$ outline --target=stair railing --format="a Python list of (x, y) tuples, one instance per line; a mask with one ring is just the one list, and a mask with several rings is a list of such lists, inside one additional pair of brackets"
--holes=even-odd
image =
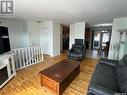
[(43, 54), (41, 46), (32, 46), (34, 47), (20, 48), (16, 49), (12, 49), (12, 51), (14, 54), (15, 64), (16, 70), (18, 70), (29, 66), (40, 62), (43, 61)]

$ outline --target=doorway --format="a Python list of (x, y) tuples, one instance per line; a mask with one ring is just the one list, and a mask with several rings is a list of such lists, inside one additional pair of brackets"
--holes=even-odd
[(108, 57), (109, 48), (110, 42), (110, 38), (111, 34), (112, 33), (108, 32), (104, 31), (106, 32), (102, 32), (101, 36), (102, 35), (101, 39), (102, 37), (101, 42), (101, 46), (103, 50), (106, 54)]
[(63, 51), (65, 51), (69, 49), (69, 34), (70, 34), (69, 30), (69, 26), (64, 26), (63, 24), (63, 31), (62, 29), (63, 39)]
[(96, 32), (93, 33), (93, 49), (99, 49), (100, 48), (101, 38), (101, 32), (96, 31)]
[(95, 30), (89, 29), (89, 30), (88, 32), (88, 28), (85, 35), (86, 37), (89, 32), (90, 37), (89, 35), (86, 41), (86, 43), (90, 43), (85, 45), (90, 47), (88, 48), (86, 48), (86, 56), (88, 57), (97, 58), (104, 57), (102, 58), (107, 58), (108, 56), (110, 41), (111, 33), (111, 29), (103, 29), (105, 30), (101, 29), (97, 29)]
[(109, 49), (110, 41), (111, 32), (106, 30), (101, 30), (103, 31), (99, 30), (101, 31), (94, 31), (93, 35), (94, 33), (93, 40), (93, 50), (96, 50), (98, 56), (101, 57), (107, 58), (108, 56)]
[(48, 32), (50, 32), (48, 28), (42, 28), (41, 31), (41, 35), (40, 40), (43, 53), (47, 55), (50, 55), (50, 49), (49, 51), (50, 47), (49, 49), (50, 45), (49, 47), (50, 43), (50, 33)]

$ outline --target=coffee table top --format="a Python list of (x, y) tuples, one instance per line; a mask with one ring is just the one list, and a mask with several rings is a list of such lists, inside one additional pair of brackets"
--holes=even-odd
[(58, 82), (62, 82), (69, 74), (79, 66), (80, 66), (80, 63), (76, 61), (68, 60), (65, 59), (61, 61), (52, 66), (49, 67), (41, 71), (40, 74), (44, 75)]

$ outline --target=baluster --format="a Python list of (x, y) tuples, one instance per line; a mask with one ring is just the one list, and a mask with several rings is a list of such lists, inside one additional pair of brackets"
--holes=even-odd
[(14, 68), (18, 69), (17, 58), (16, 54), (17, 56), (17, 50), (14, 50), (14, 52), (15, 64), (16, 67)]
[(42, 47), (40, 47), (41, 53), (41, 61), (43, 61), (43, 54)]
[(36, 47), (34, 47), (34, 52), (35, 60), (35, 64), (37, 62), (36, 55)]
[(25, 67), (26, 65), (26, 49), (24, 47), (23, 51), (24, 49), (24, 55)]
[(40, 61), (42, 61), (42, 56), (41, 51), (41, 47), (39, 48), (40, 54)]
[(38, 57), (39, 63), (41, 61), (40, 56), (41, 58), (40, 53), (40, 46), (38, 46)]
[(28, 48), (26, 48), (26, 52), (27, 58), (27, 67), (29, 64), (29, 59)]
[(35, 48), (36, 52), (36, 62), (38, 62), (38, 55), (37, 50), (37, 46), (35, 47), (36, 49)]
[(38, 46), (36, 46), (36, 62), (38, 62)]
[(21, 67), (23, 67), (23, 62), (22, 53), (22, 49), (19, 49), (20, 53), (20, 57), (21, 63)]
[(29, 56), (29, 64), (31, 64), (31, 50), (29, 46), (28, 50)]
[(21, 53), (19, 48), (18, 50), (18, 54), (19, 64), (19, 68), (23, 67), (22, 66), (21, 59)]
[(31, 60), (31, 65), (33, 63), (32, 59), (33, 61), (32, 52), (32, 47), (30, 47), (30, 52), (31, 50), (30, 54)]
[(38, 55), (38, 46), (36, 47), (36, 51), (37, 53), (36, 54), (37, 58), (37, 62), (39, 62)]
[(27, 64), (30, 65), (29, 60), (29, 48), (27, 48), (27, 54), (26, 52), (27, 56)]
[(42, 53), (42, 50), (40, 46), (40, 58), (41, 60), (39, 61), (42, 61), (42, 55), (43, 57)]
[(22, 56), (23, 64), (23, 68), (25, 65), (25, 59), (24, 54), (25, 52), (23, 47), (22, 52)]
[(33, 49), (33, 63), (35, 63), (35, 57), (34, 46)]
[(27, 62), (28, 58), (27, 53), (27, 48), (25, 48), (25, 63), (26, 61), (25, 66), (28, 66), (28, 60)]
[(36, 46), (34, 46), (34, 52), (35, 60), (35, 64), (37, 62), (36, 53)]
[(34, 62), (34, 49), (35, 48), (31, 47), (31, 51), (32, 57), (32, 65)]

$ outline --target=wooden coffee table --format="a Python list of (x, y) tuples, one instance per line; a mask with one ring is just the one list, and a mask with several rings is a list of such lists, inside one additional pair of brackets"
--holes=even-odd
[(64, 60), (60, 61), (62, 62), (57, 63), (54, 65), (47, 68), (40, 72), (41, 78), (41, 85), (46, 87), (55, 93), (57, 94), (55, 95), (61, 95), (62, 93), (66, 88), (78, 74), (80, 71), (80, 63), (76, 61)]

